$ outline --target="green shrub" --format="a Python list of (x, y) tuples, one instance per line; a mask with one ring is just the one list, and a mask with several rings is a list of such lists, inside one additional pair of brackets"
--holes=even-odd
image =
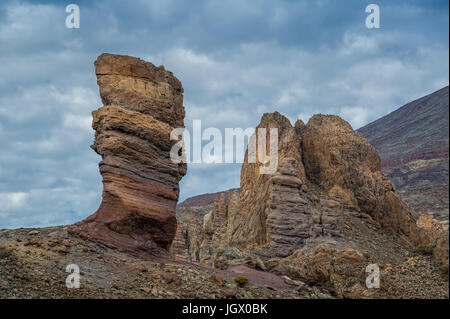
[(433, 251), (435, 246), (431, 244), (432, 245), (421, 245), (417, 246), (416, 251), (416, 253), (427, 256), (429, 256), (433, 254)]
[(205, 234), (209, 235), (213, 235), (214, 233), (214, 232), (211, 228), (207, 227), (203, 227), (205, 228), (203, 230)]
[(238, 276), (234, 279), (234, 281), (239, 287), (241, 287), (245, 286), (248, 282), (248, 278), (245, 276), (240, 275)]

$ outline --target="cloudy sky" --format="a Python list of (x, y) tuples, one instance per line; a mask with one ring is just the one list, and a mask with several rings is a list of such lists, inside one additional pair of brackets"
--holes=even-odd
[[(65, 1), (1, 1), (0, 7), (0, 228), (9, 228), (68, 224), (90, 215), (99, 205), (101, 198), (101, 177), (98, 171), (99, 156), (90, 149), (94, 135), (91, 125), (91, 111), (101, 106), (93, 64), (98, 55), (105, 52), (136, 56), (172, 71), (182, 82), (185, 90), (184, 103), (187, 112), (186, 123), (189, 130), (194, 119), (201, 119), (203, 127), (255, 127), (264, 112), (280, 111), (293, 122), (298, 118), (306, 121), (315, 113), (338, 114), (358, 128), (392, 111), (408, 102), (447, 85), (449, 81), (449, 0), (397, 1), (328, 0), (306, 1), (242, 1), (173, 1), (72, 1), (80, 6), (80, 29), (67, 29), (66, 24)], [(191, 165), (181, 184), (181, 199), (207, 192), (212, 192), (239, 186), (240, 164), (197, 164)], [(380, 6), (381, 29), (367, 29), (365, 6), (373, 2)]]

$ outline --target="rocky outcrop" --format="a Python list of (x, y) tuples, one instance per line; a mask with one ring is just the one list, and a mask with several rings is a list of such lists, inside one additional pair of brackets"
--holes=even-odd
[[(301, 281), (314, 286), (319, 285), (326, 288), (335, 295), (339, 297), (355, 297), (351, 295), (355, 288), (364, 285), (366, 275), (363, 271), (367, 265), (366, 258), (356, 249), (349, 247), (343, 250), (332, 249), (327, 244), (323, 244), (317, 246), (309, 252), (304, 252), (297, 250), (287, 258), (275, 258), (268, 261), (267, 264), (271, 271), (273, 271), (288, 275), (289, 277), (300, 279)], [(365, 297), (369, 296), (369, 290), (364, 289), (363, 293), (359, 293), (359, 297), (366, 295)]]
[(203, 238), (203, 228), (201, 223), (195, 216), (191, 216), (187, 226), (187, 244), (189, 256), (189, 260), (196, 262), (200, 261), (200, 248)]
[(257, 249), (270, 256), (288, 256), (295, 250), (324, 243), (341, 247), (349, 242), (342, 236), (345, 218), (349, 216), (369, 216), (381, 227), (396, 237), (410, 248), (428, 239), (416, 225), (410, 210), (395, 191), (394, 187), (381, 171), (381, 161), (376, 151), (361, 134), (353, 130), (349, 124), (337, 116), (323, 115), (314, 115), (306, 125), (299, 120), (293, 127), (287, 118), (276, 112), (271, 114), (264, 114), (257, 128), (278, 128), (278, 168), (276, 174), (261, 174), (259, 168), (263, 163), (249, 163), (247, 152), (241, 172), (241, 187), (239, 217), (242, 223), (234, 222), (228, 225), (229, 245), (247, 249)]
[(399, 238), (406, 244), (410, 246), (416, 246), (421, 240), (419, 230), (416, 225), (409, 208), (395, 191), (394, 187), (381, 170), (381, 161), (375, 148), (369, 144), (363, 135), (353, 130), (351, 126), (342, 119), (336, 116), (314, 115), (302, 131), (302, 140), (303, 160), (308, 180), (319, 187), (322, 192), (329, 193), (335, 188), (339, 188), (344, 195), (341, 199), (348, 205), (357, 204), (356, 209), (371, 216), (380, 223), (382, 227)]
[[(244, 222), (236, 225), (236, 228), (232, 230), (232, 236), (229, 243), (240, 247), (259, 246), (265, 246), (268, 242), (268, 234), (267, 223), (269, 196), (269, 189), (271, 174), (261, 174), (260, 167), (265, 165), (259, 161), (255, 163), (249, 163), (247, 150), (244, 161), (241, 169), (240, 218)], [(269, 145), (269, 128), (278, 128), (278, 163), (282, 162), (283, 159), (288, 157), (296, 159), (295, 166), (295, 170), (299, 179), (304, 179), (306, 175), (302, 164), (301, 155), (301, 142), (296, 130), (304, 124), (300, 122), (296, 123), (296, 127), (292, 127), (288, 119), (277, 112), (270, 114), (264, 114), (257, 128), (267, 128), (267, 140), (266, 145)], [(256, 145), (259, 145), (258, 136), (254, 135), (256, 141)]]
[(419, 217), (417, 220), (417, 226), (424, 231), (428, 238), (431, 244), (432, 248), (432, 254), (434, 259), (437, 263), (441, 265), (442, 270), (447, 273), (449, 272), (449, 230), (448, 225), (444, 225), (440, 222), (438, 220), (434, 219), (432, 214), (427, 214), (419, 213)]
[(203, 216), (203, 229), (206, 233), (213, 232), (214, 227), (213, 220), (213, 211), (211, 211), (209, 212)]
[(170, 141), (170, 133), (174, 127), (184, 127), (183, 88), (177, 78), (163, 67), (157, 67), (152, 64), (133, 57), (108, 54), (101, 54), (95, 62), (96, 74), (102, 100), (104, 106), (93, 112), (93, 127), (95, 131), (95, 140), (92, 148), (103, 158), (99, 165), (103, 181), (103, 196), (101, 205), (95, 213), (84, 220), (70, 227), (69, 232), (87, 239), (98, 241), (110, 246), (131, 251), (150, 253), (168, 251), (176, 232), (176, 224), (175, 209), (179, 194), (178, 182), (186, 174), (186, 164), (174, 164), (169, 157), (171, 148), (177, 141)]
[[(438, 220), (434, 219), (432, 214), (427, 214), (419, 213), (419, 216), (416, 222), (418, 227), (424, 230), (429, 237), (431, 241), (434, 241), (444, 233), (446, 227), (441, 223)], [(448, 228), (447, 226), (447, 230), (448, 232)]]
[(240, 218), (240, 204), (239, 191), (235, 190), (229, 195), (228, 200), (227, 216), (226, 225), (226, 232), (225, 236), (224, 245), (230, 245), (230, 242), (233, 235), (233, 231), (238, 228), (242, 221)]
[(214, 203), (214, 208), (212, 216), (212, 222), (214, 229), (224, 228), (222, 227), (225, 226), (226, 228), (227, 216), (227, 202), (226, 202), (224, 194), (221, 194), (220, 198), (215, 200)]
[(311, 203), (307, 198), (302, 186), (305, 183), (298, 177), (296, 160), (293, 158), (284, 158), (280, 165), (279, 174), (272, 176), (269, 180), (267, 209), (267, 234), (270, 245), (271, 255), (288, 256), (297, 248), (305, 245), (306, 241), (310, 236), (310, 230), (316, 210), (312, 207)]
[(184, 230), (183, 224), (180, 220), (177, 223), (177, 229), (176, 234), (171, 246), (170, 251), (173, 256), (178, 259), (185, 260), (189, 259), (188, 258), (188, 252), (186, 242), (186, 238)]

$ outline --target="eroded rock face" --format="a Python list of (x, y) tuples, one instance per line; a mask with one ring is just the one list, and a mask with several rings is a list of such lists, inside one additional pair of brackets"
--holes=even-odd
[(381, 171), (381, 161), (375, 148), (369, 144), (362, 134), (353, 130), (347, 122), (337, 116), (325, 115), (314, 115), (302, 131), (302, 140), (303, 160), (308, 180), (319, 187), (321, 191), (329, 194), (334, 189), (339, 189), (340, 199), (350, 206), (354, 206), (358, 210), (368, 214), (380, 223), (382, 227), (399, 238), (406, 244), (412, 247), (418, 244), (421, 240), (420, 232), (416, 225), (409, 208), (395, 191), (394, 186)]
[(307, 198), (302, 186), (304, 182), (297, 176), (297, 164), (295, 159), (289, 157), (282, 160), (280, 164), (279, 174), (272, 176), (269, 181), (269, 187), (268, 191), (269, 197), (267, 211), (267, 233), (272, 255), (287, 256), (291, 254), (296, 248), (304, 246), (307, 239), (311, 237), (311, 228), (316, 210)]
[(174, 164), (169, 157), (171, 148), (177, 141), (170, 141), (170, 131), (176, 127), (184, 127), (183, 88), (177, 78), (163, 68), (133, 57), (108, 54), (101, 54), (95, 62), (97, 80), (104, 106), (93, 112), (93, 127), (95, 131), (95, 140), (92, 148), (103, 158), (99, 165), (103, 181), (103, 198), (99, 209), (92, 215), (69, 228), (70, 233), (121, 249), (144, 252), (168, 251), (175, 234), (177, 225), (175, 211), (179, 193), (179, 182), (186, 172), (186, 164)]
[(343, 229), (346, 216), (354, 216), (369, 215), (385, 229), (411, 248), (427, 239), (417, 226), (408, 207), (396, 193), (393, 186), (382, 172), (380, 159), (376, 151), (361, 134), (353, 130), (349, 124), (337, 116), (321, 115), (314, 115), (306, 125), (299, 120), (293, 127), (285, 117), (276, 112), (271, 114), (264, 114), (258, 128), (278, 128), (279, 146), (278, 168), (276, 174), (260, 174), (259, 168), (261, 163), (249, 163), (246, 156), (241, 172), (241, 189), (239, 217), (241, 223), (231, 223), (229, 245), (250, 249), (255, 248), (265, 252), (270, 256), (289, 256), (294, 250), (326, 243), (336, 247), (344, 247), (348, 242), (343, 236)]
[(200, 259), (200, 246), (202, 242), (203, 238), (203, 228), (201, 223), (195, 216), (191, 216), (188, 223), (187, 228), (187, 242), (189, 257), (190, 261), (198, 262)]
[(444, 225), (440, 222), (438, 220), (434, 219), (432, 214), (427, 214), (419, 213), (419, 217), (417, 221), (417, 226), (424, 231), (430, 242), (434, 246), (432, 254), (434, 259), (437, 263), (441, 265), (442, 269), (448, 274), (449, 270), (449, 232), (448, 225)]
[(434, 219), (432, 214), (428, 214), (420, 213), (416, 223), (418, 227), (424, 229), (431, 241), (434, 241), (443, 234), (446, 230), (448, 231), (444, 225), (438, 221), (439, 220)]
[(177, 225), (177, 229), (176, 234), (171, 246), (170, 251), (173, 256), (178, 259), (185, 260), (189, 259), (188, 258), (188, 252), (186, 242), (186, 238), (184, 232), (184, 227), (182, 222), (178, 220)]
[(233, 231), (238, 228), (240, 223), (243, 223), (240, 219), (240, 202), (239, 193), (236, 189), (229, 195), (228, 200), (227, 217), (226, 224), (225, 245), (229, 245), (233, 235)]
[[(356, 298), (352, 294), (352, 285), (356, 284), (363, 285), (366, 275), (363, 270), (367, 264), (366, 258), (357, 250), (350, 247), (344, 250), (336, 250), (331, 248), (324, 243), (307, 252), (296, 250), (293, 254), (286, 258), (275, 258), (268, 261), (269, 268), (273, 271), (285, 274), (293, 278), (297, 278), (311, 285), (320, 285), (325, 287), (338, 297)], [(357, 297), (363, 296), (363, 293), (359, 293)]]
[[(261, 174), (260, 166), (264, 165), (260, 162), (252, 163), (248, 163), (248, 152), (247, 150), (241, 171), (240, 204), (240, 211), (239, 215), (242, 223), (234, 225), (236, 228), (231, 231), (232, 235), (230, 240), (230, 244), (242, 247), (257, 246), (265, 246), (268, 242), (268, 235), (267, 222), (269, 197), (269, 187), (272, 174)], [(304, 123), (298, 122), (293, 128), (288, 119), (277, 112), (264, 114), (257, 128), (266, 128), (267, 132), (267, 136), (266, 145), (269, 146), (269, 132), (270, 128), (278, 128), (278, 165), (282, 162), (284, 158), (290, 157), (296, 160), (294, 170), (299, 179), (305, 179), (305, 173), (301, 158), (301, 140), (298, 139), (297, 129)], [(255, 134), (257, 146), (259, 142)]]

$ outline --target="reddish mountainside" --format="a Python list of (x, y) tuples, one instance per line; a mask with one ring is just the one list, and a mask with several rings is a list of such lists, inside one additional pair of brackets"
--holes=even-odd
[(227, 197), (228, 199), (228, 195), (235, 190), (238, 190), (238, 188), (233, 188), (228, 190), (214, 193), (210, 193), (198, 195), (187, 199), (182, 202), (178, 204), (178, 207), (186, 207), (203, 206), (207, 206), (213, 204), (215, 199), (219, 199), (222, 193), (223, 194), (224, 194), (226, 199)]
[(416, 214), (420, 212), (431, 213), (440, 220), (448, 220), (449, 206), (448, 186), (449, 176), (449, 87), (447, 86), (431, 94), (416, 100), (405, 105), (393, 112), (357, 130), (364, 135), (377, 150), (382, 160), (382, 169), (394, 184), (397, 190)]

